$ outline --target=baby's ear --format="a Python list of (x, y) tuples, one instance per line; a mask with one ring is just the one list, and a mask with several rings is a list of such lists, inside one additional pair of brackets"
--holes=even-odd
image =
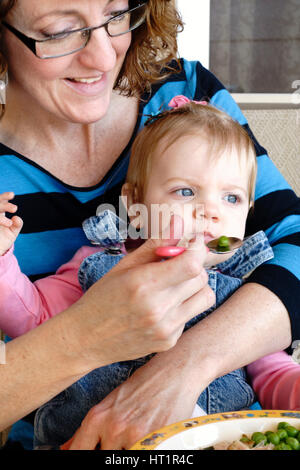
[(121, 198), (124, 205), (128, 213), (128, 209), (134, 204), (138, 203), (138, 192), (136, 187), (130, 183), (125, 183), (122, 187), (121, 194)]

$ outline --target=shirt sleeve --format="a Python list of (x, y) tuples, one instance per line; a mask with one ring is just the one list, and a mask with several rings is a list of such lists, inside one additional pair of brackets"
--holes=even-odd
[(251, 137), (255, 146), (257, 157), (258, 171), (256, 185), (254, 210), (249, 213), (246, 229), (246, 235), (250, 235), (260, 230), (264, 230), (274, 251), (274, 258), (257, 268), (248, 278), (246, 282), (253, 282), (265, 286), (279, 297), (285, 306), (290, 316), (293, 340), (300, 339), (300, 204), (300, 200), (269, 157), (266, 151), (256, 140), (242, 112), (230, 94), (211, 72), (206, 70), (199, 62), (192, 62), (182, 61), (189, 85), (193, 84), (194, 96), (195, 101), (207, 97), (211, 104), (226, 112), (242, 125)]
[(16, 258), (13, 254), (13, 249), (11, 249), (4, 255), (0, 257), (0, 299), (1, 303), (0, 320), (0, 329), (12, 338), (19, 336), (36, 327), (50, 318), (63, 311), (79, 299), (83, 293), (78, 281), (78, 269), (84, 258), (99, 250), (99, 248), (82, 247), (69, 262), (60, 267), (54, 275), (40, 279), (33, 284), (28, 277), (21, 272)]
[(300, 410), (300, 365), (294, 362), (287, 353), (282, 351), (277, 353), (266, 356), (258, 360), (247, 366), (247, 372), (255, 392), (263, 409), (299, 410)]

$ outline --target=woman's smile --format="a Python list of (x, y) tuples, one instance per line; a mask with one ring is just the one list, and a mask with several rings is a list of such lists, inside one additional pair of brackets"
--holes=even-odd
[(68, 78), (63, 80), (65, 84), (78, 94), (85, 96), (96, 96), (100, 93), (106, 88), (107, 82), (107, 74), (103, 73), (100, 77), (88, 78)]

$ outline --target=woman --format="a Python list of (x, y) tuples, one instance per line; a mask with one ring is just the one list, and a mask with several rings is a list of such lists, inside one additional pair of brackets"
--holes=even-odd
[[(219, 82), (199, 64), (186, 62), (172, 62), (173, 75), (167, 65), (176, 54), (176, 33), (180, 24), (172, 4), (169, 0), (147, 1), (146, 22), (130, 33), (116, 29), (122, 17), (117, 15), (130, 7), (138, 7), (138, 2), (95, 0), (31, 1), (17, 0), (11, 9), (3, 10), (2, 47), (7, 59), (9, 76), (6, 111), (2, 119), (0, 135), (2, 143), (1, 175), (6, 174), (6, 181), (1, 183), (0, 192), (8, 189), (15, 192), (20, 215), (24, 221), (23, 236), (15, 250), (23, 271), (35, 277), (45, 275), (70, 258), (76, 249), (85, 243), (80, 227), (82, 220), (102, 202), (115, 203), (126, 172), (128, 157), (132, 139), (146, 118), (142, 114), (154, 114), (176, 94), (183, 94), (197, 100), (207, 96), (247, 127), (246, 121), (235, 104)], [(291, 341), (291, 325), (293, 337), (299, 336), (299, 303), (296, 298), (298, 280), (285, 250), (295, 252), (298, 243), (296, 215), (299, 211), (298, 200), (270, 162), (263, 149), (256, 143), (259, 173), (256, 210), (248, 225), (248, 232), (274, 227), (269, 233), (270, 240), (275, 246), (275, 262), (263, 266), (253, 273), (246, 284), (210, 316), (182, 335), (175, 346), (158, 354), (88, 414), (72, 444), (72, 448), (94, 448), (100, 440), (102, 449), (127, 448), (141, 436), (161, 426), (190, 416), (199, 392), (199, 383), (205, 390), (214, 379), (242, 366), (265, 354), (288, 347)], [(156, 312), (163, 308), (167, 288), (162, 292), (156, 292), (150, 279), (164, 283), (163, 267), (142, 260), (137, 268), (129, 261), (125, 267), (131, 274), (123, 277), (125, 284), (118, 296), (112, 295), (120, 271), (114, 271), (105, 278), (106, 291), (96, 284), (101, 293), (102, 313), (116, 311), (123, 297), (122, 310), (135, 313), (130, 294), (138, 277), (143, 271), (143, 287), (137, 290), (140, 300), (147, 291), (146, 300)], [(193, 297), (194, 290), (186, 284), (182, 288), (188, 301), (177, 299), (178, 308), (193, 316), (189, 310), (202, 311), (213, 302), (210, 291), (205, 287)], [(81, 313), (93, 301), (85, 296), (79, 304)], [(102, 25), (114, 16), (113, 25), (91, 30), (86, 28)], [(180, 283), (180, 272), (172, 272), (172, 280)], [(72, 331), (65, 336), (65, 342), (72, 344)], [(7, 182), (16, 181), (16, 187), (4, 188)], [(28, 37), (49, 40), (43, 42), (28, 41)], [(70, 312), (64, 312), (57, 321), (63, 321)], [(280, 242), (284, 235), (289, 236), (282, 248)], [(65, 376), (60, 382), (61, 389), (67, 385)], [(82, 28), (84, 32), (67, 34), (71, 31)], [(139, 23), (132, 12), (134, 26)], [(38, 338), (40, 327), (32, 333)], [(198, 267), (196, 278), (202, 277)], [(43, 351), (47, 350), (47, 343), (43, 343)], [(153, 255), (146, 259), (153, 262)]]

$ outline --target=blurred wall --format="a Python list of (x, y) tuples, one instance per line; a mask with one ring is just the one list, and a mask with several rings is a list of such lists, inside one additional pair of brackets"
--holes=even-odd
[(210, 69), (232, 92), (261, 93), (293, 93), (292, 83), (300, 78), (300, 0), (211, 0), (210, 33)]

